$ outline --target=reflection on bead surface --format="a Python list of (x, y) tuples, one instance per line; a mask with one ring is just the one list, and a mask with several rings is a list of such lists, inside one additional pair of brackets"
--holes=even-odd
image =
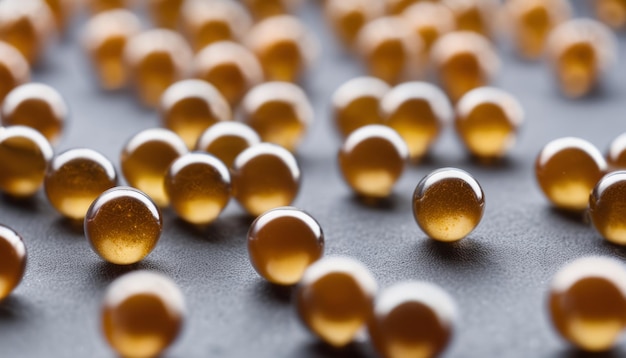
[(0, 104), (5, 100), (6, 95), (16, 87), (26, 82), (30, 79), (30, 71), (29, 64), (20, 52), (12, 46), (0, 40)]
[(0, 302), (10, 294), (21, 281), (26, 268), (27, 256), (25, 245), (21, 237), (14, 231), (10, 228), (0, 224)]
[(368, 269), (362, 263), (347, 257), (327, 257), (319, 260), (311, 265), (304, 273), (295, 293), (295, 301), (300, 318), (309, 329), (327, 343), (340, 348), (350, 343), (368, 320), (371, 314), (373, 302), (377, 289), (376, 281)]
[(279, 15), (287, 13), (291, 13), (295, 11), (302, 1), (303, 0), (243, 0), (243, 2), (248, 8), (255, 18), (262, 19)]
[(169, 87), (163, 95), (161, 101), (161, 113), (163, 125), (178, 134), (190, 149), (194, 147), (201, 134), (209, 127), (218, 122), (232, 119), (232, 114), (229, 106), (226, 100), (214, 86), (202, 80), (185, 80), (176, 83)]
[(595, 13), (599, 20), (603, 22), (609, 26), (615, 29), (623, 29), (626, 24), (626, 0), (594, 0), (589, 2), (593, 4)]
[(409, 82), (398, 85), (384, 96), (381, 102), (381, 113), (386, 124), (395, 129), (405, 141), (409, 150), (409, 155), (412, 160), (418, 160), (426, 154), (434, 141), (439, 135), (444, 126), (452, 121), (452, 107), (446, 96), (437, 86), (424, 82)]
[(626, 271), (620, 261), (603, 257), (588, 257), (575, 260), (564, 267), (554, 276), (550, 287), (548, 307), (554, 327), (561, 336), (577, 347), (587, 351), (605, 351), (611, 349), (626, 326)]
[(186, 145), (176, 134), (168, 130), (159, 128), (151, 128), (143, 131), (137, 134), (127, 142), (122, 151), (120, 160), (122, 172), (128, 184), (144, 192), (161, 207), (165, 207), (169, 204), (169, 200), (165, 191), (164, 184), (165, 176), (170, 166), (174, 160), (188, 152)]
[(590, 197), (588, 214), (593, 224), (600, 234), (607, 240), (613, 243), (621, 245), (626, 245), (626, 208), (626, 171), (617, 171), (606, 175), (597, 183)]
[(608, 153), (606, 158), (609, 166), (612, 170), (622, 169), (626, 169), (626, 132), (617, 137), (611, 142)]
[(105, 157), (99, 153), (90, 149), (71, 149), (60, 154), (51, 160), (44, 182), (44, 186), (47, 197), (52, 206), (63, 215), (71, 219), (82, 220), (93, 201), (101, 194), (117, 184), (117, 177), (113, 164)]
[(384, 3), (379, 0), (327, 0), (324, 4), (325, 16), (331, 24), (336, 32), (344, 42), (349, 45), (353, 44), (359, 31), (364, 25), (373, 20), (384, 15), (385, 11)]
[(176, 29), (178, 25), (182, 5), (184, 0), (150, 0), (146, 2), (153, 22), (157, 27), (173, 29)]
[(231, 179), (228, 168), (217, 158), (207, 153), (190, 153), (179, 158), (172, 163), (165, 180), (165, 188), (173, 209), (180, 218), (194, 225), (206, 225), (214, 222), (230, 200), (231, 194)]
[(244, 150), (235, 160), (233, 167), (233, 196), (250, 215), (257, 216), (273, 208), (290, 205), (294, 200), (299, 192), (301, 171), (295, 157), (287, 150), (279, 146), (267, 143), (262, 143)]
[(360, 128), (351, 133), (345, 141), (339, 153), (339, 165), (342, 175), (349, 186), (359, 195), (372, 198), (383, 198), (390, 195), (396, 182), (403, 173), (409, 153), (408, 149), (401, 136), (391, 128), (380, 125), (369, 125)]
[(5, 126), (22, 125), (30, 127), (38, 131), (42, 134), (53, 144), (57, 142), (64, 128), (68, 113), (67, 106), (62, 96), (53, 88), (47, 85), (39, 83), (28, 83), (17, 87), (7, 95), (1, 107), (2, 123)]
[(355, 130), (366, 125), (375, 124), (382, 124), (383, 120), (379, 111), (380, 100), (386, 95), (391, 88), (383, 81), (374, 77), (359, 77), (348, 81), (338, 88), (334, 93), (332, 99), (335, 123), (336, 127), (341, 135), (345, 137)]
[(248, 251), (251, 263), (260, 276), (272, 283), (282, 285), (291, 285), (299, 282), (307, 267), (320, 258), (324, 250), (324, 236), (321, 228), (315, 219), (303, 211), (290, 207), (280, 207), (266, 212), (258, 217), (251, 225), (248, 234)]
[(10, 127), (0, 127), (0, 161), (1, 165), (0, 176), (0, 191), (15, 197), (27, 197), (36, 193), (42, 185), (48, 163), (53, 158), (53, 152), (52, 148), (46, 139), (38, 132), (28, 127), (20, 126), (14, 126)]
[(173, 343), (181, 331), (186, 313), (184, 298), (176, 284), (163, 275), (146, 271), (137, 271), (125, 275), (117, 279), (107, 288), (102, 306), (101, 317), (101, 322), (104, 335), (110, 346), (121, 356), (144, 358), (159, 356), (165, 349)]
[(550, 141), (538, 155), (535, 165), (535, 172), (538, 183), (548, 200), (557, 207), (566, 210), (581, 211), (587, 207), (591, 191), (607, 170), (607, 165), (603, 157), (596, 147), (583, 139), (571, 137), (566, 137)]
[(49, 39), (54, 32), (55, 28), (53, 15), (49, 8), (43, 0), (5, 0), (0, 2), (0, 40), (4, 41), (15, 47), (24, 57), (31, 64), (37, 61), (42, 54)]
[(452, 10), (456, 21), (458, 31), (471, 31), (489, 37), (493, 34), (496, 16), (499, 4), (498, 0), (442, 0), (443, 4)]
[(447, 293), (437, 286), (426, 282), (408, 282), (395, 285), (385, 290), (376, 298), (373, 315), (368, 325), (368, 330), (374, 346), (380, 355), (385, 358), (426, 358), (438, 356), (447, 346), (451, 341), (457, 316), (455, 303)]
[(219, 159), (227, 166), (232, 168), (236, 157), (242, 152), (248, 148), (260, 143), (260, 138), (254, 130), (245, 124), (237, 122), (221, 122), (213, 125), (204, 132), (198, 141), (196, 146), (196, 150), (207, 152), (215, 156)]
[(424, 2), (420, 2), (411, 6), (404, 11), (403, 15), (409, 27), (415, 34), (421, 38), (423, 45), (423, 50), (424, 54), (428, 54), (432, 46), (439, 37), (456, 29), (456, 24), (454, 15), (449, 8), (440, 3)]

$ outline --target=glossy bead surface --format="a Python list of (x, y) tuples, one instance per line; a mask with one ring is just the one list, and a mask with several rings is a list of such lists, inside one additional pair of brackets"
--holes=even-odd
[(0, 104), (5, 100), (6, 95), (16, 87), (27, 82), (30, 78), (30, 68), (28, 63), (21, 53), (11, 45), (0, 40)]
[(460, 31), (471, 31), (489, 37), (493, 36), (495, 28), (498, 8), (500, 5), (497, 0), (442, 0), (443, 5), (451, 9), (456, 20), (457, 28)]
[(307, 213), (292, 207), (279, 207), (262, 214), (252, 223), (248, 232), (248, 251), (251, 264), (260, 276), (272, 283), (282, 285), (292, 285), (300, 281), (306, 269), (323, 255), (324, 247), (324, 234), (316, 220)]
[(185, 80), (176, 83), (169, 87), (162, 96), (160, 109), (163, 125), (179, 135), (190, 149), (194, 147), (201, 134), (209, 127), (217, 122), (231, 120), (232, 116), (231, 110), (226, 100), (214, 86), (202, 80)]
[(148, 8), (152, 21), (156, 27), (163, 28), (176, 29), (178, 25), (182, 6), (184, 0), (148, 0), (147, 3)]
[(21, 281), (26, 269), (27, 257), (26, 249), (23, 241), (19, 234), (10, 228), (0, 224), (0, 302), (5, 298), (18, 286)]
[(4, 41), (13, 46), (19, 51), (30, 64), (35, 63), (42, 55), (47, 43), (55, 32), (55, 25), (53, 15), (48, 6), (43, 0), (5, 0), (0, 3), (0, 40)]
[(371, 273), (362, 263), (347, 257), (327, 257), (314, 262), (304, 273), (295, 293), (295, 299), (297, 311), (302, 322), (316, 335), (329, 344), (336, 347), (342, 347), (350, 343), (369, 319), (372, 311), (373, 302), (377, 289), (377, 284)]
[(384, 198), (390, 195), (396, 182), (404, 172), (409, 153), (408, 149), (401, 136), (391, 128), (380, 125), (369, 125), (357, 129), (348, 136), (339, 152), (339, 167), (345, 181), (358, 195), (370, 198)]
[(217, 158), (207, 153), (198, 153), (194, 152), (181, 157), (172, 163), (165, 180), (165, 188), (170, 200), (171, 206), (179, 217), (189, 223), (196, 225), (207, 225), (216, 220), (231, 198), (231, 179), (228, 168)]
[(626, 171), (615, 171), (604, 176), (596, 185), (590, 196), (588, 213), (592, 223), (601, 235), (607, 240), (615, 244), (622, 245), (626, 245)]
[(357, 36), (359, 31), (364, 25), (373, 20), (384, 15), (385, 11), (384, 3), (379, 0), (326, 0), (324, 4), (325, 15), (328, 21), (333, 27), (336, 33), (344, 43), (351, 46), (354, 42)]
[(253, 129), (243, 123), (230, 121), (217, 123), (208, 128), (201, 136), (196, 146), (196, 150), (207, 152), (215, 156), (223, 162), (227, 167), (232, 168), (236, 157), (242, 152), (248, 148), (260, 143), (261, 139)]
[(186, 145), (176, 134), (168, 130), (159, 128), (151, 128), (143, 131), (135, 135), (127, 142), (122, 151), (120, 161), (122, 173), (128, 184), (144, 192), (161, 207), (167, 206), (169, 202), (164, 186), (165, 176), (172, 162), (188, 152)]
[(548, 200), (555, 206), (561, 209), (576, 211), (582, 211), (587, 207), (591, 191), (607, 170), (607, 165), (602, 155), (594, 145), (580, 138), (564, 137), (549, 142), (538, 155), (535, 165), (535, 171), (537, 182)]
[(453, 13), (449, 8), (442, 4), (434, 2), (425, 1), (419, 2), (407, 8), (402, 15), (409, 27), (415, 34), (421, 38), (423, 45), (422, 52), (426, 55), (429, 53), (432, 46), (439, 37), (456, 29), (456, 22)]
[(161, 213), (155, 203), (144, 193), (128, 187), (116, 187), (106, 191), (93, 201), (87, 212), (84, 221), (84, 227), (85, 235), (93, 250), (103, 259), (113, 264), (124, 265), (134, 264), (144, 259), (155, 247), (161, 235), (163, 225)]
[(390, 88), (384, 81), (374, 77), (358, 77), (348, 81), (339, 87), (334, 93), (332, 97), (332, 101), (335, 124), (337, 129), (342, 136), (345, 137), (355, 130), (366, 125), (383, 123), (383, 119), (379, 111), (380, 100), (389, 92)]
[(80, 220), (84, 219), (86, 212), (94, 200), (105, 191), (117, 185), (117, 176), (113, 164), (101, 154), (91, 149), (72, 149), (55, 156), (49, 165), (44, 182), (45, 191), (50, 204), (63, 215), (71, 219)]
[(598, 19), (614, 29), (623, 29), (626, 25), (626, 0), (594, 0), (589, 2), (594, 6), (595, 14)]
[(611, 170), (622, 169), (626, 169), (626, 133), (623, 133), (614, 139), (611, 143), (606, 158), (609, 166)]
[(121, 356), (145, 358), (158, 356), (174, 342), (182, 329), (186, 313), (186, 309), (183, 295), (175, 283), (168, 278), (160, 274), (146, 271), (137, 271), (127, 274), (113, 281), (107, 289), (103, 300), (101, 312), (101, 323), (104, 336), (111, 347)]
[(48, 164), (53, 156), (53, 151), (48, 141), (38, 132), (28, 127), (20, 126), (13, 126), (11, 127), (0, 127), (0, 161), (1, 165), (0, 176), (0, 191), (14, 197), (28, 197), (34, 195), (42, 185)]
[(578, 259), (561, 268), (552, 280), (549, 290), (548, 307), (551, 319), (555, 329), (561, 336), (580, 349), (593, 352), (606, 351), (613, 347), (626, 326), (626, 271), (622, 263), (613, 259), (602, 257), (587, 257)]
[(450, 296), (439, 287), (427, 282), (405, 282), (393, 286), (386, 289), (376, 298), (372, 317), (368, 325), (369, 333), (376, 351), (384, 358), (424, 358), (435, 357), (445, 350), (452, 338), (457, 318), (456, 305)]
[(250, 215), (257, 216), (273, 208), (289, 205), (294, 201), (298, 193), (300, 185), (301, 170), (294, 156), (287, 150), (279, 146), (267, 143), (262, 143), (244, 150), (235, 160), (232, 171), (233, 189), (233, 196)]
[(303, 0), (243, 0), (242, 2), (246, 5), (255, 18), (262, 19), (279, 15), (294, 12)]

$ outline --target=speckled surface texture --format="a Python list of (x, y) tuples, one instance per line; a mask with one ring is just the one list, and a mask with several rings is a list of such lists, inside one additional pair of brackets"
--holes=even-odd
[[(401, 280), (427, 280), (439, 284), (457, 300), (461, 318), (453, 341), (445, 357), (583, 357), (559, 338), (552, 329), (546, 315), (545, 294), (550, 278), (564, 263), (584, 255), (604, 255), (626, 259), (626, 249), (605, 243), (593, 229), (579, 220), (550, 209), (534, 180), (533, 167), (535, 155), (547, 141), (562, 136), (581, 136), (605, 150), (612, 139), (626, 129), (626, 36), (620, 38), (620, 63), (609, 75), (604, 89), (584, 100), (570, 101), (559, 95), (545, 66), (517, 60), (505, 46), (500, 48), (505, 64), (496, 83), (519, 98), (528, 116), (517, 145), (506, 162), (489, 168), (472, 163), (449, 127), (425, 163), (409, 167), (389, 201), (378, 207), (367, 207), (355, 199), (340, 177), (335, 157), (340, 144), (329, 119), (329, 95), (343, 82), (363, 72), (359, 65), (336, 44), (323, 24), (318, 6), (313, 0), (303, 8), (302, 15), (324, 41), (324, 53), (305, 85), (316, 109), (316, 119), (298, 155), (305, 179), (295, 205), (311, 213), (322, 225), (326, 235), (326, 254), (351, 256), (363, 261), (371, 270), (383, 288)], [(184, 333), (164, 357), (374, 357), (366, 342), (338, 351), (327, 349), (301, 326), (291, 305), (289, 289), (276, 288), (264, 282), (249, 265), (245, 242), (250, 219), (232, 202), (219, 220), (208, 229), (200, 232), (178, 221), (169, 210), (165, 212), (165, 229), (159, 245), (144, 262), (130, 267), (119, 267), (103, 262), (89, 247), (81, 230), (59, 217), (41, 194), (28, 203), (16, 203), (0, 197), (0, 221), (23, 234), (29, 254), (28, 270), (22, 283), (0, 307), (0, 357), (110, 357), (114, 354), (105, 344), (99, 330), (99, 305), (106, 285), (123, 273), (137, 269), (159, 270), (179, 284), (186, 298), (189, 314)], [(138, 131), (159, 125), (158, 114), (141, 108), (129, 93), (101, 93), (94, 84), (88, 65), (76, 41), (79, 30), (50, 48), (47, 58), (35, 72), (34, 79), (55, 86), (66, 97), (73, 115), (57, 151), (80, 146), (99, 150), (119, 165), (119, 153), (125, 141)], [(420, 232), (412, 217), (410, 199), (418, 180), (434, 169), (448, 166), (460, 167), (472, 173), (482, 185), (486, 196), (486, 211), (482, 222), (468, 239), (453, 245), (436, 244)], [(622, 344), (607, 357), (626, 357), (626, 344)], [(78, 20), (75, 29), (84, 23)]]

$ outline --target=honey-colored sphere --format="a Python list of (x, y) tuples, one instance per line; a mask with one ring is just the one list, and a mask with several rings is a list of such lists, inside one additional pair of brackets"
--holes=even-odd
[(626, 133), (623, 133), (614, 139), (611, 143), (606, 157), (608, 165), (610, 170), (626, 169)]
[(215, 86), (234, 109), (249, 90), (263, 81), (263, 71), (259, 62), (255, 55), (243, 46), (233, 42), (227, 41), (221, 41), (212, 44), (206, 47), (196, 55), (194, 63), (194, 77), (204, 80)]
[(441, 3), (431, 2), (418, 2), (405, 10), (402, 14), (409, 27), (415, 34), (421, 38), (423, 45), (422, 53), (427, 56), (435, 41), (445, 34), (456, 30), (456, 23), (454, 15), (450, 9)]
[(289, 13), (293, 13), (299, 6), (302, 0), (243, 0), (242, 2), (246, 5), (253, 16), (258, 19), (263, 19)]
[(566, 265), (557, 272), (550, 285), (548, 296), (548, 310), (554, 327), (559, 334), (575, 346), (583, 350), (594, 352), (606, 351), (612, 348), (626, 327), (626, 271), (622, 263), (614, 259), (603, 257), (584, 257), (576, 260)]
[(379, 108), (381, 99), (389, 92), (390, 88), (384, 81), (374, 77), (358, 77), (348, 81), (339, 87), (334, 93), (332, 97), (332, 101), (335, 125), (340, 134), (345, 137), (355, 130), (366, 125), (375, 124), (383, 124), (383, 119), (380, 113)]
[(0, 127), (0, 191), (14, 197), (28, 197), (34, 195), (39, 189), (42, 186), (48, 163), (53, 157), (53, 150), (48, 141), (38, 132), (28, 127), (20, 126), (13, 126), (11, 127)]
[(242, 123), (229, 121), (217, 123), (208, 128), (201, 136), (196, 146), (196, 150), (208, 152), (218, 158), (228, 167), (232, 169), (236, 157), (242, 152), (248, 148), (258, 144), (261, 142), (259, 135), (250, 127)]
[(0, 112), (2, 119), (2, 125), (7, 126), (21, 125), (30, 127), (38, 131), (42, 134), (53, 144), (57, 142), (63, 131), (68, 115), (68, 109), (65, 101), (59, 92), (53, 88), (47, 85), (39, 83), (26, 83), (15, 88), (6, 96), (1, 108)]
[(249, 32), (246, 41), (247, 46), (258, 58), (263, 69), (265, 77), (269, 80), (294, 82), (298, 81), (312, 64), (317, 55), (318, 44), (316, 39), (300, 20), (290, 15), (273, 16), (264, 20), (255, 25)]
[(451, 99), (456, 102), (466, 93), (475, 88), (488, 85), (499, 71), (500, 65), (500, 59), (488, 39), (476, 33), (465, 31), (457, 31), (446, 34), (436, 41), (431, 50), (431, 61), (440, 83)]
[(610, 173), (604, 176), (596, 185), (590, 196), (588, 214), (594, 226), (605, 239), (613, 243), (620, 245), (626, 245), (626, 206), (626, 171), (621, 170)]
[(20, 236), (12, 229), (0, 224), (0, 302), (10, 294), (18, 285), (21, 281), (26, 269), (27, 259), (27, 254), (24, 242)]
[(47, 4), (42, 0), (5, 0), (0, 2), (0, 40), (4, 41), (13, 46), (19, 51), (30, 64), (35, 63), (42, 55), (47, 44), (55, 32), (55, 25), (53, 15)]
[(500, 4), (498, 0), (440, 0), (444, 5), (451, 9), (456, 20), (457, 28), (460, 31), (469, 31), (477, 33), (487, 37), (493, 37)]
[(346, 45), (353, 45), (360, 30), (364, 25), (385, 14), (385, 10), (384, 3), (379, 0), (327, 0), (324, 4), (325, 15), (328, 21), (333, 27), (336, 33)]
[(16, 87), (25, 83), (30, 79), (30, 67), (28, 63), (21, 53), (14, 47), (6, 42), (0, 41), (0, 104), (3, 102), (8, 93)]
[(465, 171), (455, 168), (443, 168), (434, 171), (422, 179), (418, 184), (413, 195), (413, 215), (419, 227), (432, 239), (443, 242), (455, 242), (467, 237), (476, 227), (480, 222), (484, 213), (485, 201), (484, 193), (480, 185), (475, 178)]
[(105, 156), (93, 150), (80, 148), (68, 150), (54, 157), (49, 165), (44, 181), (44, 188), (50, 204), (61, 214), (71, 219), (78, 220), (83, 220), (89, 207), (96, 198), (105, 191), (117, 185), (117, 176), (113, 165)]
[(362, 263), (347, 257), (327, 257), (314, 262), (304, 273), (295, 293), (295, 301), (298, 314), (303, 323), (316, 335), (329, 344), (336, 347), (342, 347), (350, 343), (363, 327), (369, 319), (372, 311), (374, 297), (377, 290), (377, 284), (371, 273)]
[(452, 339), (457, 318), (457, 311), (456, 306), (452, 298), (438, 286), (425, 282), (403, 282), (385, 289), (375, 300), (372, 316), (368, 324), (368, 331), (376, 351), (384, 358), (427, 358), (439, 356), (446, 348)]
[(242, 101), (240, 109), (241, 119), (258, 133), (263, 141), (279, 145), (293, 152), (296, 150), (313, 119), (314, 115), (312, 106), (303, 90), (294, 84), (286, 82), (267, 82), (256, 86), (249, 91)]
[(85, 0), (88, 5), (91, 12), (96, 14), (102, 12), (118, 9), (127, 8), (133, 0)]
[(207, 153), (194, 152), (184, 155), (172, 163), (165, 180), (165, 188), (170, 200), (171, 206), (178, 216), (185, 221), (195, 225), (207, 225), (215, 221), (229, 202), (231, 195), (231, 178), (228, 168), (216, 157)]
[(380, 107), (380, 111), (385, 123), (397, 131), (404, 140), (408, 148), (411, 160), (416, 161), (426, 155), (429, 149), (439, 135), (444, 126), (452, 121), (452, 107), (445, 94), (437, 87), (426, 82), (408, 82), (396, 86), (383, 97)]
[(142, 191), (161, 207), (165, 207), (170, 203), (164, 187), (165, 177), (171, 165), (175, 160), (188, 152), (187, 146), (178, 135), (166, 129), (152, 128), (140, 132), (134, 136), (127, 142), (122, 151), (120, 160), (122, 173), (129, 185)]
[(181, 10), (184, 0), (148, 0), (147, 5), (152, 21), (156, 27), (174, 29), (178, 28)]
[(594, 7), (596, 17), (601, 21), (614, 29), (623, 29), (626, 25), (626, 0), (595, 0), (589, 1)]
[(548, 200), (558, 208), (573, 211), (581, 211), (587, 208), (591, 192), (597, 183), (607, 171), (607, 164), (601, 153), (594, 145), (583, 139), (572, 137), (564, 137), (552, 141), (545, 145), (537, 157), (535, 165), (535, 173), (538, 184)]
[(155, 203), (144, 193), (135, 189), (127, 187), (116, 187), (106, 191), (93, 201), (87, 212), (84, 221), (84, 229), (85, 235), (93, 250), (103, 259), (113, 264), (124, 265), (134, 264), (144, 259), (155, 247), (161, 235), (163, 223), (161, 213)]
[(380, 78), (388, 83), (393, 84), (412, 78), (420, 74), (421, 70), (419, 55), (423, 49), (421, 38), (412, 32), (408, 24), (404, 18), (397, 16), (395, 17), (382, 17), (372, 21), (361, 28), (357, 38), (357, 49), (371, 75)]
[(231, 120), (232, 118), (232, 112), (226, 100), (214, 86), (205, 81), (196, 79), (180, 81), (174, 84), (169, 87), (162, 96), (160, 108), (163, 126), (178, 134), (186, 144), (189, 149), (193, 148), (201, 134), (209, 127), (217, 122)]
[(158, 356), (174, 342), (182, 329), (186, 313), (184, 298), (180, 290), (174, 282), (161, 274), (145, 271), (137, 271), (127, 274), (113, 281), (107, 289), (102, 305), (101, 314), (101, 323), (104, 336), (109, 344), (120, 356), (127, 357), (147, 358)]
[(299, 282), (308, 266), (322, 257), (324, 249), (324, 234), (319, 224), (315, 219), (305, 212), (292, 207), (279, 207), (264, 213), (257, 218), (251, 225), (248, 232), (248, 251), (251, 264), (260, 276), (272, 283), (280, 285), (292, 285)]
[(90, 59), (100, 84), (103, 89), (110, 90), (118, 89), (124, 87), (127, 83), (129, 76), (128, 70), (124, 62), (124, 55), (125, 47), (129, 39), (140, 33), (141, 29), (141, 25), (137, 16), (128, 10), (122, 9), (115, 9), (98, 14), (91, 18), (85, 26), (83, 38), (83, 46)]
[(233, 165), (232, 173), (233, 187), (233, 196), (244, 209), (252, 216), (257, 216), (273, 208), (290, 205), (295, 200), (300, 187), (301, 170), (294, 156), (284, 148), (270, 143), (261, 143), (245, 150), (237, 156)]
[(469, 152), (476, 157), (485, 161), (490, 161), (504, 157), (515, 143), (518, 130), (524, 119), (524, 112), (521, 105), (514, 96), (503, 90), (491, 87), (479, 87), (465, 94), (456, 105), (456, 118), (455, 122), (457, 134)]
[(381, 125), (367, 125), (352, 132), (346, 139), (339, 152), (339, 167), (345, 181), (358, 195), (368, 198), (384, 198), (390, 195), (396, 182), (403, 173), (409, 156), (408, 148), (402, 138), (394, 129)]
[(184, 79), (189, 75), (193, 55), (189, 46), (183, 37), (172, 30), (159, 29), (145, 31), (130, 38), (125, 46), (124, 57), (126, 66), (139, 97), (144, 105), (154, 107), (158, 105), (162, 95), (168, 87), (177, 81)]

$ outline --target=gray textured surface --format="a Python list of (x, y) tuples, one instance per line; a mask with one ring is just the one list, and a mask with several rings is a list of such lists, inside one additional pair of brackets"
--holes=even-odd
[[(532, 168), (535, 155), (544, 143), (556, 137), (571, 135), (584, 137), (604, 150), (611, 139), (626, 130), (626, 37), (620, 37), (620, 65), (612, 71), (603, 90), (589, 98), (578, 101), (565, 100), (556, 92), (545, 66), (518, 61), (503, 49), (504, 67), (496, 84), (515, 94), (526, 108), (527, 120), (517, 145), (506, 163), (493, 167), (479, 167), (469, 160), (449, 127), (427, 162), (409, 168), (386, 205), (376, 208), (360, 205), (340, 179), (335, 160), (339, 142), (330, 125), (328, 103), (330, 94), (338, 85), (362, 72), (358, 65), (334, 43), (329, 32), (323, 27), (317, 5), (309, 4), (302, 13), (308, 23), (316, 29), (324, 43), (324, 53), (306, 86), (316, 109), (316, 120), (298, 156), (305, 175), (301, 193), (294, 205), (309, 211), (323, 226), (327, 239), (327, 254), (350, 255), (365, 262), (383, 287), (405, 279), (429, 280), (440, 285), (456, 299), (462, 317), (447, 357), (580, 357), (553, 333), (545, 313), (545, 291), (549, 280), (562, 264), (576, 257), (595, 254), (626, 258), (626, 250), (606, 243), (589, 226), (551, 210), (535, 183)], [(23, 234), (29, 253), (29, 266), (23, 281), (10, 298), (0, 304), (0, 357), (113, 357), (100, 335), (98, 316), (99, 301), (107, 284), (126, 271), (142, 268), (163, 272), (179, 284), (188, 301), (189, 315), (185, 330), (166, 357), (368, 357), (373, 355), (366, 344), (357, 344), (343, 351), (332, 351), (317, 342), (299, 323), (290, 304), (289, 290), (272, 287), (259, 278), (248, 263), (245, 236), (249, 222), (234, 202), (207, 231), (197, 231), (176, 220), (170, 211), (165, 213), (165, 230), (159, 245), (145, 261), (132, 267), (117, 267), (103, 262), (90, 249), (81, 232), (59, 217), (41, 194), (29, 203), (16, 203), (0, 198), (0, 220)], [(118, 156), (124, 142), (137, 131), (159, 125), (157, 114), (139, 107), (128, 93), (102, 94), (92, 82), (90, 70), (75, 40), (77, 33), (53, 46), (43, 64), (36, 71), (33, 79), (53, 85), (66, 97), (73, 115), (58, 151), (83, 145), (100, 151), (118, 164)], [(411, 193), (419, 180), (433, 169), (446, 166), (457, 166), (474, 174), (485, 190), (487, 206), (483, 222), (469, 238), (456, 245), (439, 245), (425, 238), (413, 220), (410, 208)], [(626, 356), (625, 343), (607, 357)]]

